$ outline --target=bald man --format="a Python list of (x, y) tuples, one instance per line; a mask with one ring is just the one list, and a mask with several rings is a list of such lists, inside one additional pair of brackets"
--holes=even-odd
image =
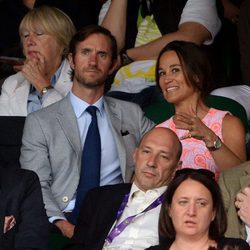
[(124, 184), (105, 186), (90, 191), (86, 197), (76, 226), (74, 235), (72, 239), (72, 244), (65, 249), (86, 249), (90, 250), (111, 249), (120, 249), (121, 245), (125, 249), (144, 249), (148, 247), (159, 243), (158, 234), (158, 220), (162, 196), (171, 178), (177, 167), (181, 164), (179, 160), (182, 150), (181, 144), (175, 133), (166, 128), (154, 128), (144, 135), (133, 156), (135, 167), (134, 183), (130, 184)]

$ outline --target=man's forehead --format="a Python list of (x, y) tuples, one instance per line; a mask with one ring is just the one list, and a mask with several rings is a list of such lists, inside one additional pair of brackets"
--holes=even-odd
[(143, 149), (147, 149), (157, 151), (164, 153), (171, 154), (173, 154), (174, 150), (172, 146), (164, 144), (158, 144), (152, 143), (149, 141), (146, 143), (142, 143), (139, 148)]
[(176, 151), (176, 144), (172, 137), (168, 135), (160, 134), (150, 133), (143, 138), (139, 146), (139, 148), (143, 148), (147, 147), (149, 148), (156, 149), (167, 152), (172, 153)]
[(85, 39), (86, 40), (81, 41), (76, 45), (79, 47), (99, 47), (104, 49), (110, 49), (110, 43), (108, 39), (105, 35), (99, 34), (93, 34), (89, 36)]

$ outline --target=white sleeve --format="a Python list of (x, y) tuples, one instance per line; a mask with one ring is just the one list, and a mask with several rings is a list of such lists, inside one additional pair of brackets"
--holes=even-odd
[(107, 0), (102, 6), (102, 7), (100, 11), (98, 21), (98, 23), (100, 26), (108, 10), (111, 3), (111, 0)]
[(250, 227), (245, 224), (246, 231), (247, 235), (247, 239), (246, 240), (249, 245), (250, 245)]
[(211, 39), (204, 42), (204, 44), (211, 44), (213, 41), (216, 35), (219, 31), (221, 26), (221, 22), (218, 16), (215, 0), (188, 0), (183, 10), (179, 24), (179, 27), (182, 23), (189, 22), (196, 22), (204, 26), (210, 33), (212, 38)]

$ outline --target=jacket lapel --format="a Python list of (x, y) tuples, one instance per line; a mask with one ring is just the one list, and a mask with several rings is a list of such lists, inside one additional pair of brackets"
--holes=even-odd
[(28, 99), (28, 97), (30, 90), (30, 83), (23, 77), (22, 73), (18, 73), (17, 75), (17, 79), (14, 80), (17, 81), (16, 87), (14, 91), (13, 90), (11, 98), (13, 101), (9, 103), (14, 106), (11, 107), (11, 110), (16, 110), (14, 111), (19, 113), (18, 114), (25, 116), (27, 116), (27, 101), (25, 102), (23, 101)]
[(70, 66), (68, 62), (69, 61), (65, 59), (63, 62), (63, 65), (61, 73), (58, 80), (57, 81), (55, 87), (55, 89), (59, 92), (64, 96), (66, 96), (69, 91), (71, 90), (72, 86), (72, 82), (70, 78), (70, 74), (71, 70)]
[(126, 154), (124, 140), (123, 142), (121, 134), (122, 122), (121, 113), (120, 109), (118, 109), (116, 104), (111, 98), (105, 97), (104, 98), (104, 104), (105, 110), (107, 114), (108, 120), (108, 122), (112, 131), (117, 148), (118, 152), (123, 179), (125, 179), (125, 175), (126, 175), (125, 171), (126, 167)]
[(242, 173), (240, 177), (240, 184), (241, 188), (243, 188), (250, 185), (250, 161), (249, 161), (245, 163), (246, 165), (244, 169), (243, 167)]
[(80, 135), (77, 122), (74, 111), (69, 99), (69, 98), (68, 94), (66, 97), (61, 100), (59, 105), (58, 112), (56, 115), (56, 119), (57, 119), (66, 137), (73, 149), (76, 153), (79, 157), (80, 156), (82, 151), (81, 144)]

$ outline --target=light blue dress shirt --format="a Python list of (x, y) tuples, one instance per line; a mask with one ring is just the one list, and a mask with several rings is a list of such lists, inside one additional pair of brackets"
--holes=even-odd
[[(100, 134), (101, 140), (101, 161), (100, 184), (101, 186), (115, 184), (123, 182), (121, 172), (119, 159), (117, 149), (113, 135), (109, 125), (107, 116), (106, 112), (104, 108), (104, 100), (102, 96), (97, 102), (92, 105), (97, 107), (97, 114), (98, 126)], [(92, 119), (90, 114), (85, 109), (90, 105), (76, 96), (70, 91), (69, 97), (75, 113), (77, 119), (82, 145), (82, 149), (84, 144), (88, 129)]]

